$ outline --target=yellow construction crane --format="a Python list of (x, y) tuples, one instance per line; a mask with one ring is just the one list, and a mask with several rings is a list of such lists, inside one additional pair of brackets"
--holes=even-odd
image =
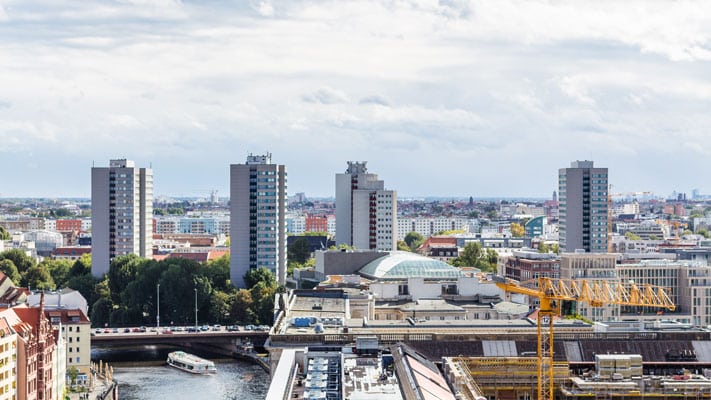
[(665, 308), (672, 311), (676, 308), (669, 296), (663, 288), (649, 285), (638, 287), (632, 282), (624, 284), (620, 281), (596, 281), (548, 278), (543, 276), (537, 280), (538, 287), (524, 287), (517, 281), (499, 276), (494, 276), (493, 281), (500, 288), (508, 292), (528, 295), (539, 299), (540, 305), (537, 322), (538, 334), (538, 400), (554, 400), (553, 383), (553, 317), (559, 315), (561, 302), (565, 300), (569, 301), (584, 302), (594, 307), (616, 304), (621, 305), (654, 307)]

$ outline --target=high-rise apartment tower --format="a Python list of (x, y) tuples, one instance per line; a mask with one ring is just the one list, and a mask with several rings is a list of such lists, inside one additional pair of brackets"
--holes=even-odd
[(561, 251), (570, 252), (577, 250), (593, 253), (605, 253), (608, 249), (608, 168), (593, 168), (593, 161), (573, 161), (570, 168), (559, 169), (559, 238)]
[(358, 249), (371, 249), (385, 251), (392, 251), (397, 249), (397, 192), (392, 190), (385, 190), (383, 181), (378, 179), (378, 174), (367, 173), (366, 162), (357, 162), (349, 161), (347, 171), (342, 174), (336, 174), (336, 244), (345, 244), (353, 246)]
[(150, 168), (136, 168), (133, 161), (124, 159), (110, 160), (109, 167), (92, 167), (92, 274), (99, 278), (109, 271), (110, 262), (116, 257), (129, 254), (135, 254), (141, 257), (152, 257), (153, 189), (153, 174)]
[(233, 284), (239, 288), (245, 287), (243, 276), (251, 269), (263, 267), (273, 272), (279, 284), (284, 284), (286, 279), (286, 224), (285, 220), (287, 196), (287, 175), (285, 166), (271, 163), (271, 154), (261, 155), (250, 154), (245, 164), (231, 164), (230, 179), (231, 246), (230, 277)]

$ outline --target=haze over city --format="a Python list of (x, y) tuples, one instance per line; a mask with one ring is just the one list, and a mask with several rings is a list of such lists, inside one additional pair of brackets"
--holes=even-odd
[(709, 172), (711, 105), (711, 4), (702, 2), (559, 2), (376, 1), (261, 1), (239, 2), (156, 0), (89, 1), (47, 0), (4, 0), (0, 5), (0, 167), (4, 170), (0, 197), (90, 197), (90, 166), (106, 165), (111, 158), (129, 158), (154, 169), (156, 195), (206, 196), (214, 188), (224, 197), (228, 194), (229, 164), (243, 162), (248, 153), (272, 152), (274, 161), (288, 167), (290, 193), (305, 192), (312, 196), (334, 196), (334, 174), (344, 171), (347, 160), (362, 160), (402, 196), (549, 196), (557, 186), (557, 171), (576, 159), (593, 159), (596, 165), (609, 168), (614, 191), (650, 191), (666, 197), (672, 190), (711, 192), (708, 182), (698, 179)]

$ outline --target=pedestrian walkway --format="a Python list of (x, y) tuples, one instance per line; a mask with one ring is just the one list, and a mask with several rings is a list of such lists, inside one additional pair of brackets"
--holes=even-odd
[(100, 361), (99, 364), (92, 363), (91, 369), (92, 375), (90, 381), (90, 388), (88, 392), (78, 393), (74, 393), (68, 392), (68, 398), (71, 400), (110, 400), (117, 396), (117, 390), (115, 390), (115, 383), (113, 380), (113, 368), (108, 365)]

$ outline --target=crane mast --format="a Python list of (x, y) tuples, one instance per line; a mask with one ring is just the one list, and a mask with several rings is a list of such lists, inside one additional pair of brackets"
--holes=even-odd
[(539, 299), (540, 307), (537, 321), (538, 347), (537, 351), (538, 359), (538, 400), (554, 400), (553, 383), (554, 374), (553, 365), (553, 343), (554, 339), (553, 318), (560, 314), (560, 302), (564, 300), (582, 302), (587, 303), (594, 307), (614, 304), (618, 305), (639, 306), (665, 308), (672, 311), (676, 308), (666, 291), (660, 287), (649, 285), (638, 287), (632, 282), (625, 284), (620, 281), (611, 281), (601, 280), (597, 281), (549, 278), (545, 277), (538, 278), (536, 287), (529, 287), (523, 286), (517, 281), (499, 276), (494, 276), (493, 280), (496, 285), (507, 292), (528, 295)]

